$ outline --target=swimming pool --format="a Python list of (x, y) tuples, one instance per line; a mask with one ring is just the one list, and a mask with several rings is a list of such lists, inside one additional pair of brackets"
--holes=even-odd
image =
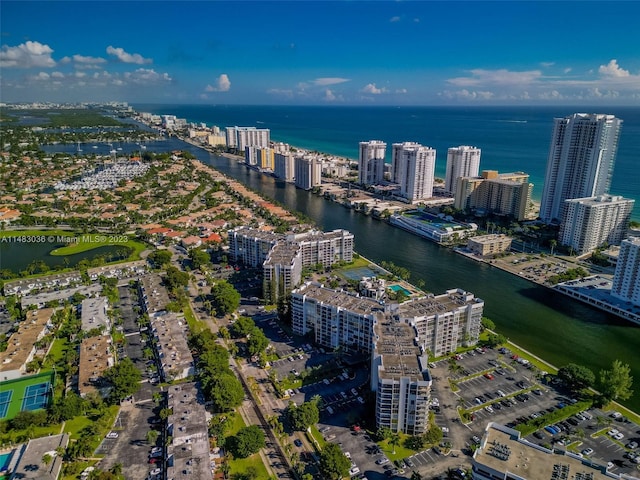
[(411, 295), (411, 292), (403, 287), (399, 285), (395, 284), (397, 285), (389, 285), (391, 286), (387, 287), (395, 292), (403, 292), (407, 297)]
[(0, 472), (5, 472), (8, 468), (11, 459), (13, 454), (13, 450), (11, 452), (0, 454)]

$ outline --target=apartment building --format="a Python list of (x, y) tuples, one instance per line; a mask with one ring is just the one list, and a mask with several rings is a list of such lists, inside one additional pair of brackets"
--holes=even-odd
[(531, 195), (533, 188), (533, 184), (529, 183), (529, 175), (522, 172), (500, 174), (496, 171), (482, 171), (481, 177), (463, 177), (458, 179), (456, 189), (454, 207), (459, 210), (474, 211), (479, 214), (490, 214), (510, 216), (519, 221), (527, 219), (529, 215), (531, 202)]
[(173, 385), (167, 388), (167, 407), (173, 412), (167, 418), (167, 434), (171, 441), (167, 446), (166, 469), (166, 478), (174, 480), (209, 480), (213, 477), (209, 452), (208, 423), (210, 416), (204, 408), (204, 399), (194, 383), (184, 383), (179, 385)]
[(0, 353), (0, 381), (15, 379), (26, 373), (28, 363), (32, 361), (37, 350), (36, 343), (47, 334), (52, 326), (50, 322), (54, 309), (50, 308), (44, 308), (37, 310), (32, 310), (27, 312), (25, 320), (20, 323), (18, 330), (9, 337), (6, 350)]
[(640, 237), (629, 237), (621, 242), (612, 288), (612, 296), (640, 307)]
[(303, 155), (299, 156), (295, 156), (294, 162), (295, 172), (294, 177), (295, 187), (306, 190), (310, 190), (317, 186), (320, 186), (322, 182), (322, 160), (315, 155)]
[(484, 257), (503, 253), (509, 251), (511, 247), (512, 238), (503, 234), (491, 234), (489, 235), (485, 235), (469, 238), (467, 242), (467, 249), (471, 251), (473, 254)]
[(475, 297), (472, 293), (459, 289), (451, 289), (440, 295), (429, 295), (425, 297), (410, 300), (399, 305), (394, 315), (396, 319), (409, 325), (416, 329), (419, 345), (425, 352), (429, 351), (434, 356), (438, 357), (453, 352), (459, 347), (475, 345), (478, 341), (481, 327), (481, 322), (484, 306), (484, 301)]
[(358, 183), (365, 185), (374, 185), (379, 183), (384, 180), (384, 164), (386, 149), (386, 143), (378, 140), (359, 142), (358, 173)]
[(635, 200), (631, 199), (626, 199), (620, 196), (602, 195), (595, 197), (569, 199), (565, 201), (559, 236), (559, 243), (570, 247), (579, 254), (584, 254), (592, 251), (606, 243), (610, 245), (619, 245), (627, 234), (631, 214)]
[(154, 345), (160, 364), (160, 375), (164, 381), (170, 381), (183, 379), (195, 374), (195, 363), (192, 355), (187, 343), (187, 325), (183, 316), (179, 316), (174, 313), (161, 312), (150, 317), (151, 332), (154, 340)]
[(479, 173), (481, 150), (478, 148), (470, 146), (449, 147), (447, 154), (447, 158), (445, 178), (445, 191), (453, 196), (456, 192), (457, 184), (459, 177), (477, 177)]
[(100, 296), (96, 298), (87, 298), (83, 299), (80, 306), (82, 329), (83, 331), (88, 332), (95, 329), (99, 329), (104, 333), (109, 333), (111, 326), (111, 324), (107, 314), (108, 302), (108, 298)]
[(392, 181), (399, 185), (399, 196), (411, 203), (430, 198), (433, 196), (433, 188), (435, 172), (436, 150), (430, 147), (423, 146), (414, 142), (406, 142), (402, 143), (394, 143), (392, 153)]
[(282, 241), (276, 244), (269, 252), (263, 264), (263, 297), (268, 301), (274, 303), (280, 298), (284, 296), (296, 286), (300, 282), (302, 273), (302, 265), (301, 248), (299, 244)]
[(112, 341), (110, 335), (101, 335), (83, 339), (81, 344), (79, 355), (78, 384), (78, 392), (81, 397), (84, 397), (91, 393), (100, 393), (100, 388), (102, 385), (102, 376), (107, 369), (115, 365), (115, 360), (112, 349)]
[(422, 435), (429, 429), (429, 410), (432, 379), (428, 367), (428, 357), (417, 344), (416, 339), (417, 334), (414, 328), (407, 324), (396, 321), (390, 318), (386, 318), (374, 325), (373, 348), (371, 364), (371, 388), (376, 394), (376, 424), (378, 428), (383, 427), (388, 428), (393, 432), (402, 432), (409, 435)]
[(613, 115), (577, 113), (566, 117), (554, 119), (554, 125), (548, 157), (543, 191), (541, 199), (540, 218), (547, 223), (562, 221), (562, 214), (565, 200), (598, 196), (609, 192), (617, 150), (622, 121)]
[(270, 129), (259, 129), (255, 127), (245, 127), (231, 126), (226, 128), (226, 144), (228, 148), (236, 149), (237, 151), (244, 152), (247, 146), (252, 146), (266, 148), (270, 145)]
[(584, 458), (568, 450), (547, 448), (522, 438), (520, 432), (494, 422), (488, 422), (479, 447), (474, 452), (472, 462), (472, 480), (506, 480), (545, 479), (560, 480), (564, 479), (581, 480), (598, 480), (631, 478), (624, 474), (616, 474), (608, 471), (606, 466), (590, 458)]
[(240, 261), (246, 265), (257, 267), (263, 264), (272, 248), (276, 245), (277, 242), (284, 239), (283, 235), (274, 233), (269, 231), (265, 231), (243, 226), (229, 231), (228, 233), (229, 241), (229, 252), (230, 258), (234, 261)]
[(277, 151), (274, 155), (274, 175), (279, 178), (288, 182), (293, 182), (295, 177), (295, 156), (293, 152), (287, 151), (281, 152)]
[(314, 283), (307, 283), (292, 292), (292, 327), (295, 334), (303, 335), (313, 331), (317, 345), (330, 349), (341, 347), (348, 351), (357, 352), (371, 353), (373, 346), (373, 326), (375, 318), (383, 316), (385, 307), (379, 302), (369, 298), (360, 297), (341, 291), (333, 290)]

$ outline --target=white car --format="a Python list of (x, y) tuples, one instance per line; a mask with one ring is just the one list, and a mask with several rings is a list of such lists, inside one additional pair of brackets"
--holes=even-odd
[(114, 439), (118, 438), (119, 434), (116, 432), (109, 432), (106, 436), (106, 438), (113, 439)]
[(613, 437), (619, 433), (619, 431), (617, 429), (613, 428), (607, 432), (609, 436), (611, 436)]
[(358, 474), (359, 472), (360, 474), (360, 470), (357, 466), (353, 466), (349, 471), (350, 476), (353, 476)]
[(157, 453), (162, 451), (162, 448), (160, 447), (154, 447), (152, 448), (150, 453), (152, 454)]
[(591, 448), (587, 448), (581, 451), (582, 455), (587, 456), (589, 456), (593, 454), (594, 452), (595, 451)]
[(159, 475), (161, 473), (161, 469), (159, 468), (154, 468), (154, 469), (150, 471), (150, 475)]
[(492, 407), (491, 406), (487, 406), (486, 405), (485, 410), (490, 413), (494, 413), (494, 411)]
[(385, 457), (381, 457), (374, 462), (379, 465), (383, 465), (389, 462), (389, 459)]
[(620, 432), (614, 435), (613, 434), (613, 438), (617, 440), (622, 440), (624, 438), (624, 434)]

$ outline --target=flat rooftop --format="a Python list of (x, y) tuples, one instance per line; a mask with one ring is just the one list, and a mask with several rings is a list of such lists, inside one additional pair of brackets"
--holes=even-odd
[(594, 463), (595, 467), (590, 465), (591, 460), (568, 455), (562, 452), (556, 453), (519, 438), (519, 432), (492, 422), (486, 428), (481, 445), (474, 454), (473, 459), (474, 468), (481, 470), (485, 467), (504, 473), (508, 472), (516, 475), (520, 478), (542, 480), (572, 480), (576, 479), (593, 480), (620, 478), (615, 474), (606, 475), (604, 467)]
[(421, 377), (425, 380), (430, 380), (427, 369), (425, 370), (419, 359), (422, 355), (420, 348), (416, 345), (414, 341), (417, 336), (415, 329), (409, 325), (404, 323), (387, 320), (374, 324), (374, 333), (376, 337), (375, 351), (382, 356), (382, 363), (383, 369), (379, 370), (379, 374), (381, 378), (396, 378), (401, 376), (410, 377)]
[(325, 304), (338, 307), (362, 315), (372, 315), (378, 312), (384, 311), (384, 306), (372, 299), (364, 297), (357, 297), (342, 291), (338, 291), (326, 288), (316, 284), (308, 284), (297, 290), (298, 293), (314, 299)]
[(108, 299), (105, 297), (99, 297), (95, 298), (87, 298), (81, 301), (81, 313), (82, 329), (88, 331), (97, 328), (102, 328), (109, 329), (109, 320), (106, 312), (108, 304)]
[(398, 313), (401, 317), (411, 317), (430, 316), (455, 311), (461, 308), (465, 308), (469, 305), (481, 304), (485, 303), (481, 299), (477, 298), (472, 294), (459, 289), (448, 291), (444, 294), (436, 296), (429, 296), (407, 301), (403, 303), (399, 306)]
[(266, 265), (280, 264), (285, 265), (289, 265), (293, 264), (294, 259), (300, 250), (300, 245), (286, 242), (277, 242), (270, 251), (264, 263)]
[(35, 342), (43, 335), (47, 324), (51, 318), (54, 311), (51, 307), (38, 310), (31, 310), (26, 313), (26, 319), (20, 323), (18, 330), (14, 334), (9, 337), (7, 347), (5, 351), (0, 353), (0, 371), (8, 371), (20, 369), (29, 359), (34, 347)]

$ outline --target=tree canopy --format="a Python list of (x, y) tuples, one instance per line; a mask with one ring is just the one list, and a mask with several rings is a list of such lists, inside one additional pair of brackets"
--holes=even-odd
[(558, 371), (558, 377), (563, 380), (569, 389), (574, 392), (578, 392), (584, 389), (593, 387), (595, 383), (595, 375), (589, 368), (578, 364), (571, 363), (561, 367)]
[(250, 425), (240, 429), (235, 437), (235, 441), (231, 442), (234, 456), (241, 458), (245, 458), (257, 452), (261, 449), (265, 447), (265, 435), (258, 425)]
[(629, 398), (633, 395), (632, 384), (633, 386), (633, 378), (630, 374), (630, 365), (624, 364), (619, 360), (614, 360), (610, 370), (601, 370), (600, 375), (599, 389), (605, 400), (608, 401), (625, 400)]
[(177, 268), (173, 266), (169, 266), (166, 270), (165, 283), (170, 290), (177, 290), (187, 286), (189, 281), (189, 274), (181, 271)]
[(121, 360), (115, 365), (104, 372), (104, 376), (110, 383), (112, 388), (109, 395), (109, 400), (113, 403), (118, 403), (125, 398), (131, 395), (137, 391), (139, 387), (139, 383), (141, 379), (141, 374), (134, 364), (131, 359), (127, 357)]
[(192, 262), (195, 269), (202, 269), (202, 267), (208, 267), (211, 263), (211, 258), (208, 252), (204, 250), (194, 248), (189, 251), (189, 256)]
[(287, 408), (287, 416), (292, 426), (295, 430), (304, 431), (309, 427), (319, 422), (319, 412), (317, 402), (313, 401), (303, 403), (299, 406), (292, 402)]
[(348, 475), (351, 464), (350, 460), (346, 457), (339, 446), (334, 443), (327, 443), (319, 454), (319, 468), (323, 478), (330, 480), (338, 480)]
[(216, 283), (211, 290), (211, 298), (213, 307), (219, 315), (224, 315), (229, 314), (238, 308), (240, 304), (241, 295), (232, 285), (222, 279)]
[(247, 342), (247, 346), (250, 356), (258, 355), (266, 350), (266, 349), (269, 344), (269, 339), (265, 335), (262, 329), (255, 327), (251, 331), (248, 337)]
[(172, 253), (168, 250), (157, 250), (148, 255), (148, 259), (152, 261), (155, 266), (159, 268), (163, 267), (165, 265), (170, 263), (172, 257)]
[(203, 390), (206, 398), (212, 402), (214, 410), (220, 412), (229, 411), (241, 404), (244, 397), (244, 391), (240, 382), (230, 370), (225, 372), (219, 373), (214, 376), (206, 376), (202, 377)]

